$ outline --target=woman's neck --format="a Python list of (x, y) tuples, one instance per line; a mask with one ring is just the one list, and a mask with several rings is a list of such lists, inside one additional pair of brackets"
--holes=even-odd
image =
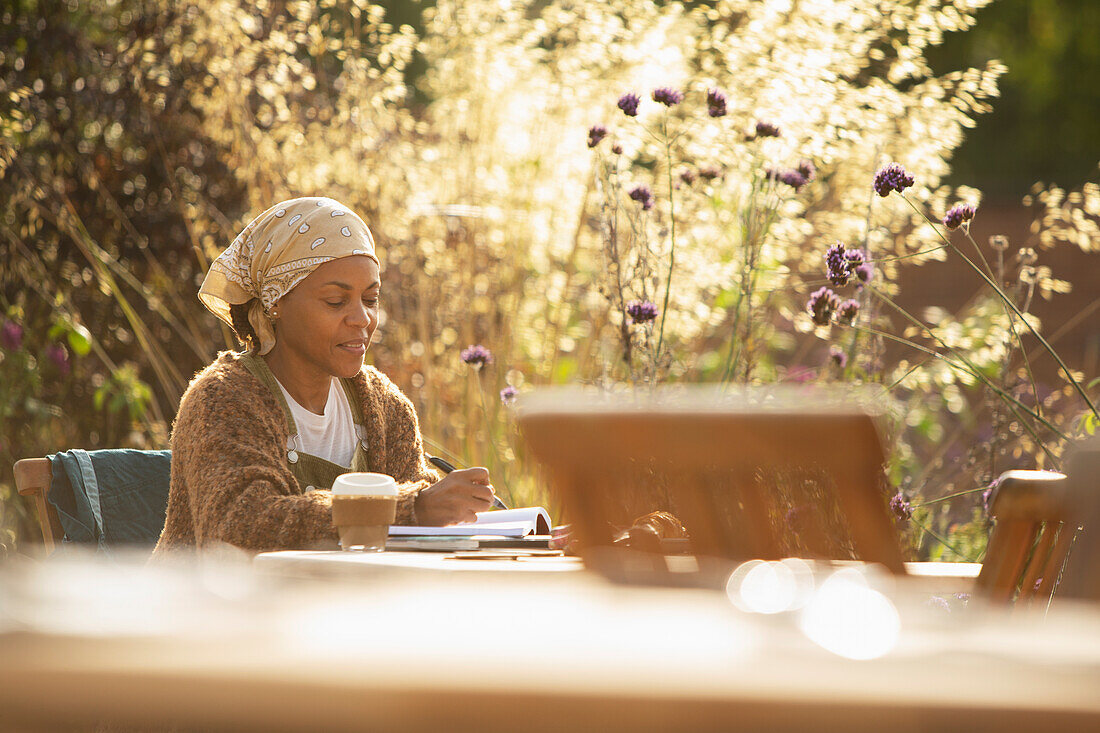
[(267, 354), (262, 356), (272, 373), (296, 402), (311, 412), (320, 415), (324, 413), (331, 386), (332, 376), (305, 363), (300, 359), (282, 349), (277, 345)]

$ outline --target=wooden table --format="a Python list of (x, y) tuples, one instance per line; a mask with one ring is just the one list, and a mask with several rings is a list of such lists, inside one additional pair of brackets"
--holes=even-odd
[(770, 615), (739, 610), (725, 592), (616, 587), (573, 572), (577, 585), (544, 582), (548, 574), (436, 573), (408, 570), (366, 580), (302, 581), (259, 572), (248, 563), (174, 567), (110, 566), (74, 562), (0, 566), (0, 729), (51, 728), (106, 719), (132, 725), (172, 724), (211, 730), (555, 731), (870, 731), (1099, 730), (1100, 714), (1100, 610), (1063, 605), (1043, 617), (956, 603), (950, 612), (885, 575), (863, 578), (855, 568), (813, 573), (803, 608)]
[[(487, 573), (556, 575), (575, 583), (585, 569), (582, 561), (575, 557), (524, 557), (505, 559), (491, 552), (484, 554), (485, 559), (476, 559), (464, 553), (390, 551), (376, 553), (325, 551), (284, 551), (261, 553), (255, 557), (254, 564), (260, 570), (286, 576), (321, 579), (328, 578), (355, 578), (374, 579), (399, 576), (410, 570), (432, 573)], [(981, 568), (981, 563), (906, 562), (905, 567), (914, 588), (919, 587), (929, 595), (945, 596), (973, 592), (975, 580)], [(594, 580), (589, 573), (584, 573), (585, 580)], [(862, 563), (847, 563), (858, 567)]]
[(472, 553), (397, 551), (388, 550), (384, 552), (288, 551), (261, 553), (255, 557), (254, 564), (258, 569), (282, 574), (321, 578), (339, 576), (374, 577), (401, 576), (412, 570), (440, 573), (500, 573), (571, 574), (584, 571), (584, 564), (578, 557), (512, 554), (505, 551)]

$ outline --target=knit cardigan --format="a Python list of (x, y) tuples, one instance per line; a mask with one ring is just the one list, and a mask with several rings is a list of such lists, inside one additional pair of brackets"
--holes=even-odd
[[(285, 416), (274, 395), (243, 364), (239, 353), (225, 352), (193, 379), (181, 400), (171, 436), (172, 462), (166, 522), (153, 555), (225, 542), (252, 552), (286, 549), (335, 548), (338, 537), (332, 523), (330, 490), (304, 490), (286, 464), (288, 433)], [(389, 379), (373, 367), (366, 366), (351, 380), (362, 404), (369, 470), (394, 476), (399, 486), (396, 524), (414, 524), (413, 506), (419, 491), (440, 479), (426, 464), (413, 403)]]

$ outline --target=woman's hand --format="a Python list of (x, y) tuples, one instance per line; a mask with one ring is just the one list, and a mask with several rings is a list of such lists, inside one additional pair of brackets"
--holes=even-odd
[(472, 522), (476, 520), (476, 512), (485, 511), (490, 508), (494, 494), (493, 489), (489, 482), (489, 474), (487, 469), (482, 467), (456, 470), (448, 474), (440, 481), (422, 490), (415, 501), (415, 512), (418, 523), (425, 526), (440, 526), (462, 522)]

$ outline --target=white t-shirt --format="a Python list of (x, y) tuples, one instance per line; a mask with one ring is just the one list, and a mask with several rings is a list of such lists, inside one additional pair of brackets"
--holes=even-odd
[(346, 393), (337, 379), (332, 378), (323, 416), (316, 414), (297, 403), (281, 383), (277, 380), (298, 429), (298, 440), (291, 436), (289, 448), (322, 458), (342, 466), (350, 466), (358, 439), (351, 410)]

